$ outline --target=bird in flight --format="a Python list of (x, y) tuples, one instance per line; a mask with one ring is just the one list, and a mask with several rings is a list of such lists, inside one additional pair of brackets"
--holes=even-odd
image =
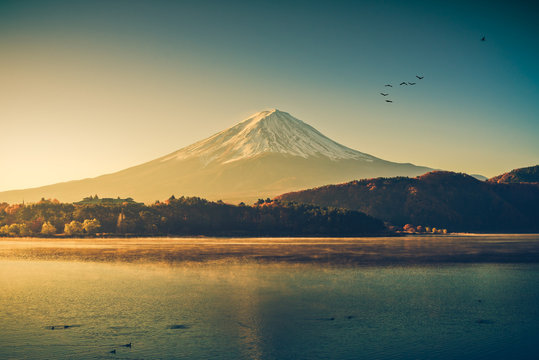
[(390, 100), (385, 100), (386, 102), (390, 103), (394, 102)]
[(379, 93), (383, 96), (386, 96), (390, 94), (387, 93)]
[(482, 43), (483, 42), (487, 39), (486, 38), (484, 35), (481, 39)]
[(400, 85), (409, 85), (405, 82), (401, 82), (403, 83), (400, 83)]
[(415, 85), (416, 83), (409, 82), (408, 85)]
[(386, 84), (385, 87), (392, 87), (392, 85), (390, 84)]
[(420, 80), (424, 78), (424, 75), (423, 77), (419, 76), (416, 75), (416, 77)]

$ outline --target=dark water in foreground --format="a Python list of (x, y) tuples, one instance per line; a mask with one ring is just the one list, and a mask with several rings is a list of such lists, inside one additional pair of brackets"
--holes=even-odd
[[(309, 263), (302, 261), (255, 261), (249, 258), (238, 261), (226, 259), (190, 261), (169, 261), (170, 245), (176, 241), (175, 251), (181, 254), (181, 240), (168, 240), (152, 249), (143, 239), (109, 240), (100, 244), (65, 242), (26, 241), (0, 240), (0, 358), (168, 359), (173, 358), (212, 359), (537, 359), (539, 330), (539, 264), (535, 262), (454, 262), (384, 263), (380, 266), (321, 262)], [(515, 246), (533, 252), (539, 244), (539, 237), (513, 237)], [(383, 250), (375, 256), (394, 258), (402, 245), (386, 238)], [(243, 244), (245, 253), (250, 253), (248, 240), (228, 239), (219, 244), (226, 248), (226, 242)], [(452, 245), (459, 254), (458, 247), (480, 249), (479, 245), (472, 246), (461, 238)], [(284, 242), (272, 250), (294, 255), (299, 251), (291, 251)], [(416, 251), (433, 246), (416, 239)], [(96, 247), (104, 254), (100, 263), (94, 256)], [(207, 254), (208, 250), (199, 245), (199, 254)], [(269, 244), (286, 240), (264, 239)], [(161, 261), (143, 261), (145, 253), (148, 258)], [(71, 252), (66, 256), (66, 248), (80, 250)], [(334, 252), (339, 248), (326, 245)], [(36, 248), (44, 249), (41, 257)], [(300, 253), (312, 251), (304, 247)], [(132, 342), (132, 347), (120, 346)]]

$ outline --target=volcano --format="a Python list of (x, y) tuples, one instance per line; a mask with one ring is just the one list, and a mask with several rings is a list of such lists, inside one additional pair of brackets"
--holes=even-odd
[(35, 188), (0, 192), (0, 201), (10, 202), (37, 201), (42, 198), (55, 198), (64, 202), (78, 201), (86, 196), (95, 194), (101, 197), (130, 197), (148, 203), (174, 196), (197, 196), (213, 200), (222, 200), (228, 202), (251, 202), (259, 198), (271, 197), (283, 193), (328, 184), (345, 182), (361, 178), (422, 175), (432, 169), (411, 164), (386, 161), (344, 146), (328, 138), (309, 125), (285, 112), (274, 109), (257, 113), (232, 127), (163, 157), (117, 172), (93, 178), (71, 181)]

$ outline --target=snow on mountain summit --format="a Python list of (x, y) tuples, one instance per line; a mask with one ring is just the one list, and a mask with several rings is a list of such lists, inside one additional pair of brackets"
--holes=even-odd
[(371, 162), (376, 158), (349, 148), (335, 142), (325, 136), (309, 125), (285, 112), (273, 109), (254, 114), (232, 127), (201, 141), (195, 143), (165, 157), (161, 160), (199, 158), (205, 163), (217, 162), (223, 164), (233, 162), (238, 160), (252, 158), (264, 154), (275, 153), (306, 158), (311, 157), (325, 157), (332, 160), (353, 159), (359, 159)]
[(285, 112), (274, 109), (257, 113), (227, 129), (168, 155), (112, 173), (92, 178), (54, 184), (37, 188), (0, 192), (0, 201), (16, 203), (23, 199), (27, 201), (38, 201), (43, 198), (56, 198), (62, 201), (74, 202), (89, 194), (97, 194), (101, 197), (129, 197), (152, 204), (156, 199), (165, 199), (174, 194), (184, 196), (196, 196), (212, 200), (222, 200), (228, 202), (253, 202), (261, 198), (273, 197), (280, 194), (331, 184), (348, 182), (354, 179), (400, 176), (417, 176), (433, 170), (429, 168), (406, 163), (397, 163), (377, 158), (343, 146), (326, 137), (309, 125)]

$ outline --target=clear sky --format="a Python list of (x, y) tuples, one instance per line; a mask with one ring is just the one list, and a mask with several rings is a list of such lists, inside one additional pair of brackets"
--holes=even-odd
[[(255, 112), (273, 107), (290, 113), (341, 144), (387, 160), (491, 176), (516, 168), (539, 164), (539, 6), (536, 2), (502, 1), (242, 1), (48, 1), (0, 1), (0, 191), (37, 186), (112, 172), (162, 156), (231, 126)], [(379, 93), (387, 90), (394, 103), (386, 103)], [(414, 86), (398, 86), (401, 81), (416, 81)]]

